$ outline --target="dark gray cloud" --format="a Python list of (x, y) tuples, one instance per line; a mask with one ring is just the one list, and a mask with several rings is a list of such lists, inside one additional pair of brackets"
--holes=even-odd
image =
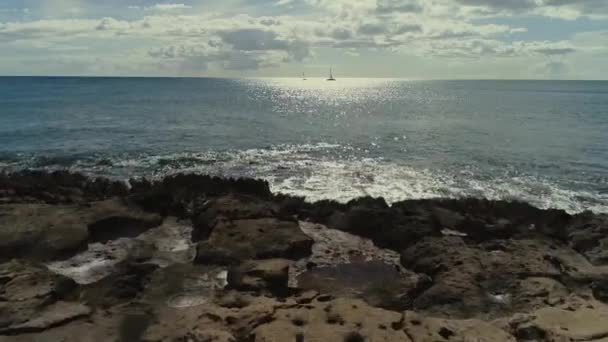
[(495, 11), (500, 10), (505, 10), (517, 13), (523, 13), (538, 9), (542, 9), (564, 7), (568, 7), (577, 10), (583, 15), (604, 14), (604, 15), (608, 14), (608, 1), (604, 0), (453, 0), (462, 5), (485, 7)]
[(270, 18), (265, 18), (260, 20), (260, 23), (265, 26), (269, 26), (280, 25), (281, 23), (281, 21), (276, 19)]
[(573, 48), (539, 48), (541, 49), (536, 49), (534, 50), (535, 52), (549, 56), (558, 55), (563, 55), (572, 53), (577, 51)]
[(442, 40), (455, 39), (461, 39), (475, 37), (480, 36), (480, 32), (470, 31), (461, 31), (445, 30), (438, 33), (429, 36), (430, 39)]
[(417, 24), (403, 24), (398, 26), (396, 30), (393, 32), (396, 34), (413, 33), (417, 33), (422, 32), (422, 26)]
[(389, 14), (398, 12), (405, 13), (421, 13), (424, 9), (420, 4), (414, 1), (408, 0), (377, 0), (376, 12), (380, 14)]
[(350, 39), (353, 37), (353, 33), (351, 30), (342, 28), (336, 28), (338, 29), (334, 29), (331, 33), (331, 37), (337, 40), (345, 40)]
[(361, 25), (360, 25), (357, 31), (359, 34), (368, 35), (377, 35), (386, 33), (389, 29), (384, 25), (380, 23), (366, 23)]
[(459, 3), (463, 5), (474, 6), (483, 6), (492, 8), (497, 9), (503, 9), (517, 11), (532, 9), (538, 7), (537, 1), (532, 0), (455, 0)]

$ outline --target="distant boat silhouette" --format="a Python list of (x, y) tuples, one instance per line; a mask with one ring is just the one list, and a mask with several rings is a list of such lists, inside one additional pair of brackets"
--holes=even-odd
[(306, 75), (305, 77), (305, 73), (302, 73), (302, 76), (303, 80), (307, 80)]
[(332, 68), (330, 66), (330, 75), (328, 79), (326, 80), (329, 81), (336, 81), (336, 80), (333, 76)]

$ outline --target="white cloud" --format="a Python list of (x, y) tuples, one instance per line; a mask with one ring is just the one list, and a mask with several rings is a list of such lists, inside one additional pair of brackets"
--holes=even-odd
[[(4, 51), (25, 51), (30, 54), (26, 59), (56, 61), (61, 70), (69, 64), (58, 61), (72, 61), (75, 68), (89, 71), (146, 73), (191, 74), (253, 71), (301, 64), (328, 64), (318, 56), (329, 56), (335, 60), (343, 57), (369, 64), (376, 58), (427, 59), (438, 64), (455, 65), (462, 71), (476, 72), (464, 67), (463, 61), (474, 59), (487, 67), (508, 61), (512, 71), (517, 63), (523, 68), (534, 66), (535, 71), (555, 74), (559, 69), (570, 76), (582, 67), (572, 61), (588, 56), (605, 55), (608, 48), (608, 39), (598, 34), (580, 35), (558, 40), (526, 40), (528, 27), (490, 24), (492, 16), (501, 15), (531, 14), (550, 9), (574, 11), (579, 15), (584, 7), (572, 0), (540, 0), (536, 1), (516, 0), (508, 3), (488, 0), (306, 0), (303, 2), (284, 2), (291, 6), (308, 6), (304, 12), (261, 16), (209, 11), (198, 13), (196, 9), (182, 3), (158, 4), (150, 7), (128, 6), (146, 12), (129, 11), (129, 16), (137, 16), (129, 20), (109, 16), (98, 19), (49, 19), (0, 23), (0, 48)], [(7, 65), (7, 56), (0, 58), (0, 73), (20, 63), (19, 58)], [(84, 4), (69, 0), (63, 10)], [(412, 72), (407, 63), (401, 63), (402, 73)], [(89, 68), (82, 67), (88, 61), (97, 66)], [(280, 12), (274, 1), (268, 6)]]

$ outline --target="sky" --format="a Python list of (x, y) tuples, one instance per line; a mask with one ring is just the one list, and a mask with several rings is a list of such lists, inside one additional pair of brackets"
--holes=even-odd
[(173, 76), (210, 77), (297, 77), (304, 72), (307, 77), (324, 77), (332, 65), (336, 77), (382, 77), (420, 79), (608, 79), (608, 0), (177, 0), (0, 0), (0, 75)]

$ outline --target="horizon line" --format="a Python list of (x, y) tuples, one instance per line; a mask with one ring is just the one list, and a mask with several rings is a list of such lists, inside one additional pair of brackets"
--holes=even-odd
[[(290, 76), (255, 76), (245, 77), (223, 76), (135, 76), (114, 75), (110, 76), (106, 75), (0, 75), (0, 78), (101, 78), (99, 79), (107, 78), (132, 79), (136, 78), (147, 79), (299, 79), (302, 77)], [(608, 79), (562, 79), (540, 78), (419, 78), (397, 77), (385, 77), (381, 76), (375, 77), (351, 76), (343, 76), (336, 79), (379, 79), (396, 80), (419, 81), (582, 81), (593, 82), (591, 81), (603, 82), (608, 81)], [(307, 76), (308, 79), (325, 79), (327, 76)]]

